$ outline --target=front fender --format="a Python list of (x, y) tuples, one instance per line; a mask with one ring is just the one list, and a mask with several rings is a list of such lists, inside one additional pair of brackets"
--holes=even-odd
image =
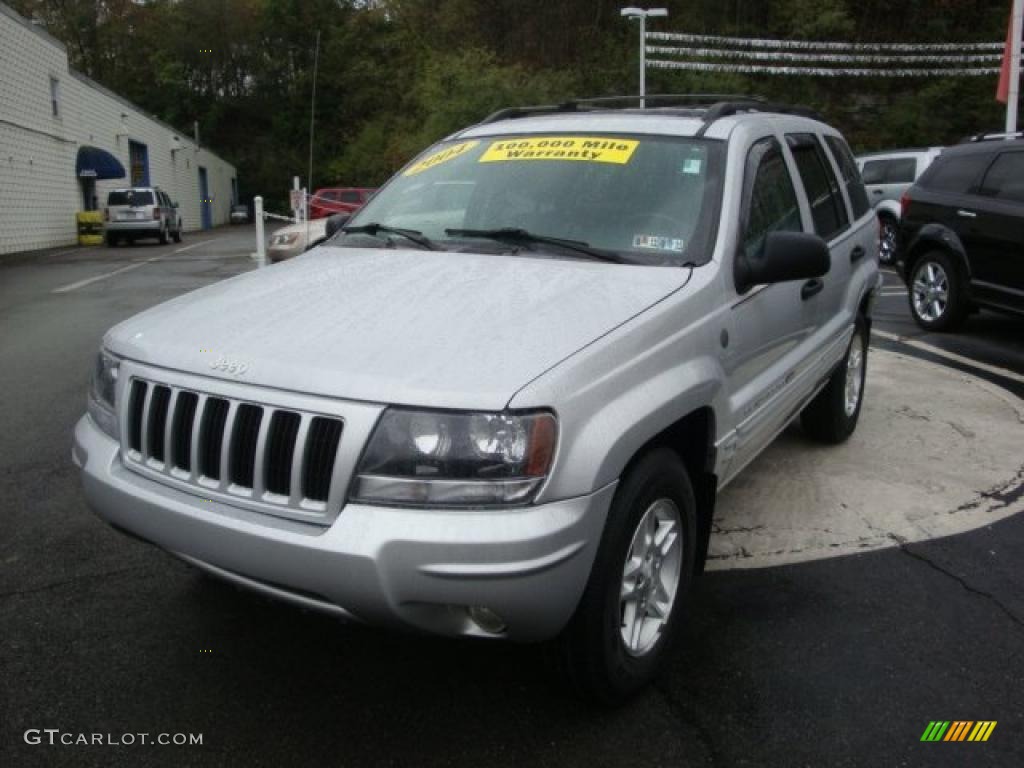
[[(617, 480), (637, 453), (655, 437), (685, 417), (705, 407), (720, 412), (724, 374), (715, 352), (720, 348), (721, 322), (712, 289), (670, 301), (650, 310), (574, 356), (521, 390), (509, 404), (512, 409), (550, 407), (557, 411), (560, 427), (560, 440), (550, 479), (538, 498), (538, 502), (583, 495)], [(710, 452), (715, 435), (695, 435)]]

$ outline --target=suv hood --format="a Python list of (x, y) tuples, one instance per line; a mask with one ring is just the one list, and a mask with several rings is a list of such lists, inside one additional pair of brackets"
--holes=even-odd
[[(336, 248), (327, 246), (286, 263), (248, 273), (171, 300), (117, 325), (104, 340), (111, 352), (147, 364), (244, 383), (353, 400), (438, 407), (501, 410), (518, 389), (576, 351), (687, 284), (691, 268), (625, 266), (577, 260), (408, 250)], [(220, 357), (246, 366), (242, 375), (231, 375), (213, 366)]]

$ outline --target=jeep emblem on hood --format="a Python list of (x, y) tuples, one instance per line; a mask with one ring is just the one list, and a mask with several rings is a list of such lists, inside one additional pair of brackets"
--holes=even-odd
[(224, 355), (220, 355), (217, 359), (210, 364), (210, 368), (224, 372), (234, 376), (243, 376), (249, 369), (249, 364), (242, 361), (232, 360)]

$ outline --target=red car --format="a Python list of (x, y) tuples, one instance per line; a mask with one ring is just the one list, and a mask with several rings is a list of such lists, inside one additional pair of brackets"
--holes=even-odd
[(337, 213), (353, 213), (363, 205), (376, 190), (368, 188), (323, 188), (316, 191), (309, 201), (309, 219), (315, 219), (324, 218)]

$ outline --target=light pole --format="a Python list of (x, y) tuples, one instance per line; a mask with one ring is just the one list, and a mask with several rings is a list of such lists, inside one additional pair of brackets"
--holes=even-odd
[(646, 76), (646, 20), (650, 17), (668, 17), (668, 12), (666, 8), (659, 8), (643, 9), (636, 7), (627, 7), (620, 10), (620, 15), (631, 20), (638, 19), (640, 30), (640, 54), (639, 58), (640, 74), (640, 87), (639, 91), (641, 108), (645, 108)]

